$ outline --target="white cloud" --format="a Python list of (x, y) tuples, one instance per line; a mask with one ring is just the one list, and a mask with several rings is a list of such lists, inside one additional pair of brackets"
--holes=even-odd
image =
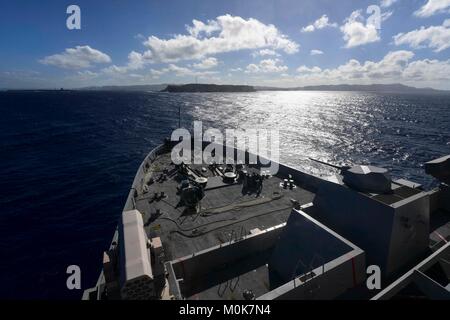
[(194, 19), (192, 22), (193, 26), (186, 25), (186, 28), (190, 35), (191, 35), (197, 38), (202, 36), (203, 35), (209, 36), (214, 32), (221, 30), (221, 28), (217, 22), (217, 21), (213, 20), (209, 20), (207, 24), (206, 24), (201, 21)]
[(102, 70), (103, 73), (111, 75), (116, 74), (123, 74), (127, 72), (127, 68), (125, 67), (120, 67), (115, 65), (111, 65), (111, 66), (104, 68)]
[(395, 51), (393, 52), (389, 52), (381, 61), (377, 62), (367, 61), (363, 64), (353, 59), (346, 64), (337, 68), (337, 72), (342, 76), (349, 79), (354, 78), (368, 78), (372, 79), (383, 78), (390, 78), (394, 79), (397, 77), (401, 76), (403, 70), (409, 61), (414, 57), (414, 53), (407, 51)]
[(305, 33), (310, 32), (314, 32), (312, 31), (323, 29), (327, 27), (331, 27), (336, 28), (339, 26), (335, 23), (330, 23), (327, 15), (324, 15), (321, 17), (313, 23), (301, 29), (301, 32)]
[(141, 33), (139, 33), (135, 35), (134, 38), (134, 39), (141, 40), (141, 41), (146, 39), (145, 38)]
[(387, 20), (392, 16), (394, 11), (388, 11), (381, 14), (381, 21), (383, 22)]
[(182, 76), (189, 75), (193, 75), (195, 72), (185, 67), (180, 67), (176, 65), (172, 64), (171, 63), (168, 67), (161, 70), (162, 73), (166, 73), (170, 72), (175, 73), (176, 76)]
[(401, 45), (406, 44), (410, 46), (415, 49), (427, 47), (432, 49), (436, 52), (442, 51), (450, 47), (450, 18), (444, 21), (443, 26), (431, 26), (427, 28), (423, 27), (420, 28), (407, 33), (400, 33), (393, 37), (395, 45)]
[(101, 74), (97, 72), (93, 72), (89, 70), (82, 70), (72, 74), (68, 75), (63, 79), (67, 81), (74, 82), (83, 83), (83, 86), (86, 86), (87, 83), (90, 83), (99, 77)]
[(196, 71), (185, 67), (181, 67), (174, 64), (169, 64), (168, 66), (159, 70), (152, 69), (150, 70), (150, 74), (155, 77), (157, 77), (161, 76), (165, 74), (172, 74), (178, 77), (183, 77), (187, 76), (191, 77), (195, 76), (200, 77), (204, 77), (214, 75), (218, 73), (214, 71)]
[(450, 60), (444, 61), (432, 60), (426, 59), (424, 60), (414, 61), (407, 66), (403, 73), (404, 78), (421, 81), (427, 80), (430, 81), (446, 81), (450, 80)]
[(214, 57), (210, 57), (201, 61), (202, 62), (192, 65), (195, 67), (193, 68), (202, 69), (208, 69), (216, 67), (218, 64), (218, 60), (215, 58)]
[(450, 12), (450, 0), (427, 0), (427, 3), (423, 5), (420, 9), (413, 13), (417, 16), (420, 17), (429, 17), (435, 14), (440, 13), (446, 13)]
[(414, 54), (413, 52), (400, 50), (400, 51), (389, 52), (383, 59), (377, 62), (369, 61), (362, 63), (357, 60), (353, 59), (344, 64), (332, 69), (322, 69), (318, 67), (314, 67), (300, 66), (296, 71), (300, 74), (290, 80), (297, 82), (322, 84), (339, 83), (351, 83), (355, 84), (362, 83), (386, 83), (399, 82), (415, 84), (415, 85), (432, 83), (440, 85), (444, 82), (450, 81), (450, 60), (445, 61), (431, 60), (428, 59), (412, 61)]
[(2, 75), (15, 78), (34, 77), (40, 75), (40, 72), (39, 72), (32, 70), (15, 70), (13, 71), (5, 71), (1, 72), (1, 76)]
[(302, 73), (318, 73), (322, 71), (322, 69), (318, 67), (314, 67), (310, 68), (305, 66), (299, 66), (301, 67), (297, 68), (297, 72)]
[(254, 57), (263, 56), (281, 56), (276, 51), (269, 49), (263, 49), (252, 53), (253, 58)]
[(93, 78), (98, 77), (99, 74), (98, 73), (87, 70), (83, 70), (85, 71), (78, 71), (77, 74), (80, 78), (81, 77), (85, 79), (89, 79)]
[(106, 54), (98, 50), (94, 49), (89, 46), (85, 45), (86, 46), (77, 46), (74, 48), (67, 48), (63, 53), (51, 55), (39, 60), (40, 63), (47, 65), (51, 65), (62, 68), (69, 69), (78, 69), (89, 68), (92, 64), (107, 63), (111, 62), (110, 57)]
[(141, 69), (144, 65), (144, 60), (142, 54), (138, 53), (139, 52), (132, 51), (128, 56), (128, 61), (127, 68), (130, 70), (136, 70)]
[(239, 68), (232, 68), (228, 71), (233, 72), (239, 72), (243, 71), (242, 68), (241, 68), (237, 67)]
[(315, 31), (315, 29), (314, 25), (309, 25), (307, 26), (302, 28), (301, 32), (307, 33)]
[(387, 8), (391, 6), (399, 0), (381, 0), (380, 4), (382, 8)]
[(323, 55), (324, 53), (323, 51), (315, 49), (314, 49), (310, 51), (310, 55)]
[(139, 52), (132, 51), (128, 56), (128, 63), (124, 66), (119, 66), (113, 65), (103, 69), (102, 71), (105, 73), (110, 74), (122, 74), (126, 73), (130, 71), (134, 71), (139, 70), (143, 68), (146, 62), (142, 54), (138, 53)]
[(361, 10), (356, 10), (344, 21), (344, 25), (340, 29), (343, 34), (343, 38), (346, 42), (346, 48), (351, 48), (379, 41), (380, 39), (378, 32), (375, 25), (371, 24), (364, 24), (364, 18), (361, 13)]
[(158, 77), (164, 74), (165, 72), (161, 70), (151, 69), (150, 72), (151, 75), (157, 77)]
[(282, 61), (279, 59), (266, 59), (260, 61), (259, 64), (249, 64), (246, 68), (246, 73), (275, 73), (284, 72), (288, 70), (288, 67), (284, 65), (279, 65)]
[(151, 36), (144, 43), (149, 49), (142, 56), (150, 62), (174, 62), (184, 60), (195, 60), (202, 59), (210, 55), (247, 49), (261, 49), (266, 48), (274, 50), (282, 50), (290, 55), (299, 51), (299, 45), (280, 32), (275, 26), (271, 24), (267, 25), (255, 19), (251, 18), (247, 20), (240, 17), (227, 14), (216, 18), (215, 20), (209, 20), (205, 23), (197, 20), (193, 20), (193, 26), (187, 26), (188, 35), (183, 35), (179, 34), (170, 39), (161, 39), (155, 36)]

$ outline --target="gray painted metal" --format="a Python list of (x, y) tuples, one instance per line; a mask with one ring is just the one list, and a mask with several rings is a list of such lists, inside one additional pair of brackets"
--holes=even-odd
[(311, 215), (363, 249), (366, 253), (368, 264), (376, 264), (380, 267), (384, 275), (389, 276), (416, 260), (428, 249), (429, 239), (429, 197), (427, 193), (405, 187), (394, 186), (394, 193), (390, 195), (371, 194), (358, 192), (342, 184), (339, 176), (332, 181), (323, 183), (319, 189), (313, 202), (314, 206), (306, 212)]
[[(386, 181), (391, 179), (385, 170), (368, 166), (345, 168), (350, 177), (336, 176), (333, 183), (278, 163), (272, 163), (280, 170), (269, 179), (264, 181), (263, 191), (259, 200), (254, 202), (251, 194), (241, 194), (240, 184), (225, 185), (206, 191), (206, 197), (201, 203), (200, 215), (190, 215), (181, 207), (177, 207), (178, 196), (175, 192), (178, 183), (173, 176), (161, 183), (154, 181), (163, 169), (172, 170), (169, 155), (172, 142), (159, 146), (150, 152), (139, 167), (123, 211), (138, 210), (142, 212), (146, 237), (161, 237), (167, 259), (176, 261), (185, 256), (192, 256), (190, 261), (198, 261), (195, 256), (212, 249), (219, 254), (229, 246), (244, 245), (239, 252), (249, 252), (242, 257), (248, 264), (240, 262), (228, 267), (220, 276), (235, 275), (225, 282), (214, 285), (214, 280), (207, 281), (186, 277), (177, 280), (180, 264), (166, 263), (166, 270), (175, 281), (169, 281), (175, 298), (180, 298), (183, 291), (195, 294), (189, 298), (229, 299), (240, 298), (243, 290), (253, 285), (257, 296), (271, 299), (332, 298), (348, 289), (349, 271), (357, 269), (357, 277), (362, 277), (366, 260), (361, 249), (355, 249), (325, 265), (314, 269), (315, 276), (305, 278), (303, 274), (277, 288), (271, 287), (268, 266), (273, 248), (259, 251), (259, 256), (250, 253), (259, 246), (239, 244), (248, 237), (248, 230), (254, 230), (250, 235), (264, 237), (259, 230), (285, 223), (291, 211), (291, 198), (303, 204), (314, 201), (314, 206), (304, 207), (305, 211), (367, 251), (367, 262), (378, 261), (387, 274), (393, 273), (416, 259), (428, 244), (430, 197), (433, 211), (437, 208), (445, 208), (445, 201), (449, 202), (448, 186), (444, 184), (435, 192), (422, 192), (411, 182), (400, 180), (387, 187)], [(104, 277), (102, 272), (94, 289), (84, 291), (83, 299), (101, 299), (104, 291)], [(245, 154), (245, 159), (256, 159), (256, 155), (235, 149), (216, 145), (224, 150), (224, 154), (231, 149), (233, 155)], [(297, 188), (285, 190), (279, 186), (290, 174)], [(268, 163), (268, 159), (261, 159), (251, 170), (268, 170), (262, 163)], [(190, 288), (193, 284), (203, 285), (205, 290), (194, 293)], [(111, 248), (118, 242), (122, 246), (116, 230)], [(166, 193), (160, 200), (152, 200), (154, 194)], [(415, 277), (423, 283), (426, 278), (416, 273)], [(379, 181), (365, 180), (368, 176), (377, 177)], [(234, 253), (228, 253), (223, 258), (235, 257)], [(219, 179), (210, 174), (206, 174), (208, 179)], [(203, 166), (193, 166), (193, 170), (201, 170)], [(213, 262), (202, 259), (204, 266)], [(336, 233), (336, 237), (349, 241)], [(440, 169), (440, 178), (445, 170)], [(318, 293), (316, 287), (323, 287)]]
[[(241, 239), (207, 249), (172, 261), (167, 264), (169, 272), (169, 283), (174, 285), (170, 292), (178, 299), (243, 299), (244, 292), (252, 292), (257, 299), (332, 299), (363, 282), (365, 271), (364, 251), (301, 211), (293, 210), (287, 223), (251, 234)], [(297, 268), (301, 260), (306, 262), (301, 264), (307, 268)], [(290, 250), (287, 256), (284, 250), (287, 244)], [(286, 277), (280, 276), (280, 272), (286, 271)], [(332, 282), (332, 286), (318, 285)]]
[[(413, 283), (419, 287), (425, 297), (436, 299), (443, 299), (450, 300), (450, 293), (447, 288), (450, 283), (450, 241), (442, 247), (417, 265), (371, 299), (374, 300), (385, 300), (392, 299), (411, 284)], [(446, 272), (447, 280), (447, 284), (443, 285), (439, 283), (426, 274), (429, 269), (437, 264), (441, 264)]]
[(342, 171), (343, 178), (343, 182), (348, 186), (362, 192), (378, 193), (380, 194), (387, 193), (391, 191), (391, 179), (387, 169), (377, 167), (361, 165), (351, 167), (350, 169)]
[[(316, 299), (322, 300), (334, 299), (348, 290), (354, 288), (365, 280), (365, 252), (351, 242), (311, 217), (302, 210), (293, 210), (281, 237), (271, 258), (269, 267), (275, 269), (277, 274), (284, 274), (285, 283), (257, 299), (264, 300), (281, 299), (285, 300), (296, 299), (303, 299), (307, 300)], [(311, 206), (312, 205), (304, 205), (303, 210)]]
[(445, 183), (450, 184), (450, 155), (448, 155), (425, 163), (425, 171), (426, 173), (431, 175), (440, 181), (444, 182)]
[(149, 299), (154, 296), (153, 275), (151, 264), (150, 251), (148, 247), (148, 239), (145, 233), (141, 212), (135, 210), (131, 210), (123, 213), (121, 223), (119, 227), (120, 263), (119, 267), (120, 273), (120, 282), (122, 299)]

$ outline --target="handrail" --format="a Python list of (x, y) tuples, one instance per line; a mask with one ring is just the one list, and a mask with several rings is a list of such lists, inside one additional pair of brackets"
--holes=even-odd
[(296, 287), (295, 278), (296, 280), (297, 274), (297, 270), (299, 266), (300, 262), (301, 264), (305, 269), (306, 271), (307, 269), (307, 268), (305, 264), (303, 262), (301, 258), (299, 258), (297, 262), (293, 271), (292, 277), (294, 288)]

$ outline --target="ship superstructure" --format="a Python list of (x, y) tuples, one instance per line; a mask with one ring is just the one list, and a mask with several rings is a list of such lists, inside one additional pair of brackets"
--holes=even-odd
[[(192, 164), (174, 164), (170, 156), (174, 143), (167, 140), (146, 157), (136, 175), (110, 248), (103, 255), (103, 270), (95, 287), (84, 292), (83, 299), (210, 299), (214, 300), (335, 299), (373, 299), (404, 297), (450, 298), (450, 267), (449, 263), (450, 215), (448, 178), (450, 170), (450, 156), (426, 164), (427, 172), (441, 180), (441, 187), (428, 191), (417, 184), (403, 179), (393, 180), (385, 169), (368, 166), (337, 167), (338, 174), (323, 179), (281, 164), (276, 174), (271, 174), (261, 162), (249, 163), (251, 153), (245, 152), (245, 162), (232, 165), (212, 163)], [(366, 287), (367, 269), (372, 264), (381, 269), (384, 290), (377, 295)]]

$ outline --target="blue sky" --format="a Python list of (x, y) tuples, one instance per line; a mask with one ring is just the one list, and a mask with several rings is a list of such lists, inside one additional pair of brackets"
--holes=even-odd
[[(113, 85), (202, 82), (284, 86), (300, 86), (314, 84), (361, 83), (401, 83), (417, 86), (450, 89), (450, 0), (342, 0), (212, 1), (124, 1), (120, 0), (96, 1), (38, 1), (16, 0), (2, 1), (0, 13), (0, 35), (2, 42), (0, 53), (0, 88), (44, 88), (77, 87), (96, 85)], [(66, 25), (67, 7), (73, 4), (78, 5), (81, 11), (81, 30), (69, 30)], [(366, 13), (370, 5), (376, 8)]]

